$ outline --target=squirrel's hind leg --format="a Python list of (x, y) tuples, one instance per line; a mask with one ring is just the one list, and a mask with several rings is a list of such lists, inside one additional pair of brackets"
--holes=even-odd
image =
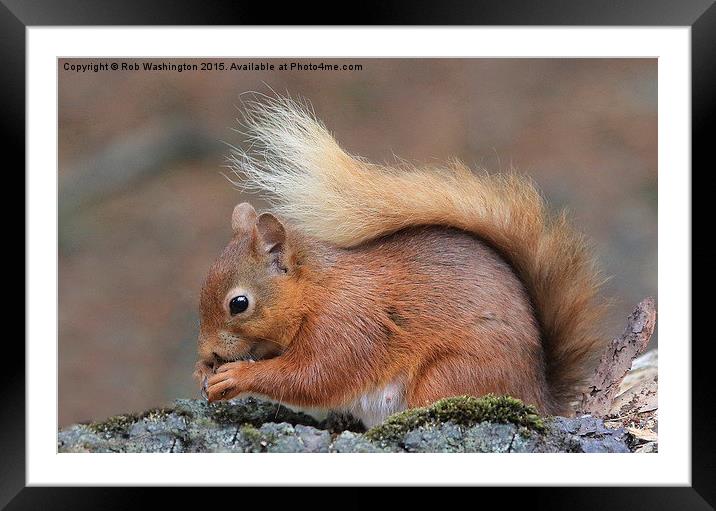
[(491, 369), (485, 367), (473, 358), (468, 356), (448, 355), (435, 360), (415, 374), (408, 383), (406, 398), (408, 407), (425, 407), (445, 397), (464, 395), (480, 396), (490, 393), (502, 394), (507, 392), (496, 384), (500, 380)]

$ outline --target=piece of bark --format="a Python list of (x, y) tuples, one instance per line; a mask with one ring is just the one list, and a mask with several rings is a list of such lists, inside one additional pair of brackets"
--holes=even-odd
[(635, 438), (647, 442), (654, 442), (658, 441), (658, 434), (650, 429), (644, 429), (632, 427), (626, 427), (627, 432)]
[(582, 394), (581, 413), (602, 417), (609, 414), (613, 402), (619, 390), (620, 384), (631, 367), (633, 360), (644, 351), (650, 339), (654, 329), (656, 320), (656, 312), (653, 298), (645, 298), (636, 308), (629, 317), (626, 329), (622, 335), (611, 342), (600, 360), (595, 374), (587, 388), (586, 392)]
[(634, 386), (629, 389), (615, 398), (612, 404), (609, 414), (611, 416), (623, 417), (632, 414), (642, 413), (652, 411), (658, 409), (657, 390), (657, 378), (653, 378), (651, 381), (642, 383), (641, 385)]

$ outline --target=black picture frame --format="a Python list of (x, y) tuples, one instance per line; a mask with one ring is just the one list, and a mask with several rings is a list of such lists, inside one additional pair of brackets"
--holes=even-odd
[[(692, 168), (704, 173), (713, 166), (709, 135), (713, 131), (716, 90), (716, 7), (713, 0), (558, 0), (444, 1), (382, 2), (353, 9), (310, 9), (303, 3), (287, 4), (269, 11), (263, 3), (181, 0), (125, 1), (59, 0), (0, 0), (0, 102), (6, 175), (18, 177), (25, 164), (25, 30), (31, 26), (132, 25), (272, 25), (301, 24), (312, 25), (468, 25), (691, 26), (692, 62)], [(532, 488), (527, 491), (492, 489), (497, 505), (502, 501), (539, 507), (576, 510), (605, 509), (713, 509), (716, 504), (716, 453), (714, 449), (714, 414), (711, 396), (713, 363), (707, 352), (712, 336), (692, 337), (692, 487), (586, 488)], [(142, 503), (150, 489), (25, 487), (25, 395), (18, 382), (25, 382), (25, 353), (18, 339), (5, 331), (5, 368), (0, 373), (0, 509), (85, 509), (128, 508)], [(227, 489), (218, 496), (213, 490), (207, 505), (243, 505), (230, 499), (240, 499), (239, 489)], [(692, 208), (693, 234), (700, 234), (697, 225), (708, 224), (707, 213)], [(707, 291), (716, 283), (712, 273), (698, 275), (697, 286)], [(370, 493), (353, 492), (351, 506), (364, 505), (360, 501), (370, 502)], [(162, 499), (185, 499), (186, 489), (163, 492)], [(694, 317), (711, 304), (693, 300)], [(716, 257), (716, 249), (704, 248), (692, 254)], [(289, 498), (300, 501), (303, 492), (292, 491)], [(10, 245), (5, 255), (21, 252)], [(20, 321), (6, 318), (6, 324)], [(20, 274), (6, 269), (5, 274)], [(692, 171), (692, 178), (700, 174)]]

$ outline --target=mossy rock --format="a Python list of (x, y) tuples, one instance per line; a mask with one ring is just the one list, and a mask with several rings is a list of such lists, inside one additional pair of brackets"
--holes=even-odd
[(599, 419), (587, 416), (568, 418), (555, 417), (541, 418), (535, 409), (511, 397), (490, 395), (480, 398), (462, 396), (444, 399), (426, 407), (409, 410), (392, 416), (366, 433), (348, 431), (347, 427), (363, 429), (347, 418), (316, 420), (271, 402), (248, 398), (225, 403), (209, 403), (197, 400), (177, 400), (172, 408), (155, 408), (142, 413), (121, 415), (93, 423), (69, 426), (58, 432), (58, 452), (329, 452), (630, 452), (626, 430), (609, 428)]
[(95, 434), (102, 435), (105, 437), (120, 436), (126, 436), (131, 426), (141, 418), (135, 414), (125, 414), (123, 415), (113, 416), (103, 421), (86, 424), (86, 428)]
[(388, 418), (381, 424), (372, 428), (365, 433), (365, 437), (372, 441), (385, 442), (398, 442), (410, 431), (422, 426), (449, 422), (459, 425), (469, 427), (482, 422), (488, 422), (512, 424), (531, 430), (542, 432), (546, 431), (546, 425), (534, 407), (510, 396), (498, 396), (490, 394), (479, 398), (470, 396), (459, 396), (442, 399), (427, 407), (410, 409), (396, 414)]
[(303, 424), (317, 427), (319, 424), (317, 420), (310, 416), (301, 412), (297, 412), (279, 404), (250, 397), (235, 400), (210, 403), (182, 400), (177, 400), (174, 412), (181, 412), (190, 416), (208, 418), (215, 423), (221, 425), (238, 425), (249, 424), (258, 427), (267, 422), (286, 422), (292, 424)]
[(138, 420), (143, 420), (143, 419), (156, 422), (164, 420), (172, 413), (175, 413), (174, 409), (170, 408), (162, 407), (160, 408), (153, 408), (146, 411), (137, 417)]
[(265, 451), (266, 441), (260, 430), (251, 424), (245, 424), (240, 427), (236, 435), (236, 438), (241, 440), (241, 445), (242, 443), (244, 452), (260, 452)]

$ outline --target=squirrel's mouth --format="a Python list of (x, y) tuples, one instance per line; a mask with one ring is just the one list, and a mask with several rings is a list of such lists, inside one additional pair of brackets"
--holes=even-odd
[(242, 361), (250, 361), (254, 362), (259, 359), (252, 356), (250, 352), (247, 352), (246, 354), (228, 358), (223, 357), (213, 352), (213, 357), (211, 363), (213, 366), (214, 372), (221, 366), (228, 363)]
[(242, 353), (235, 356), (220, 355), (216, 352), (212, 353), (213, 358), (211, 362), (215, 371), (217, 368), (226, 363), (241, 361), (254, 362), (273, 358), (281, 354), (283, 351), (282, 347), (271, 341), (258, 340), (250, 342), (250, 347)]

